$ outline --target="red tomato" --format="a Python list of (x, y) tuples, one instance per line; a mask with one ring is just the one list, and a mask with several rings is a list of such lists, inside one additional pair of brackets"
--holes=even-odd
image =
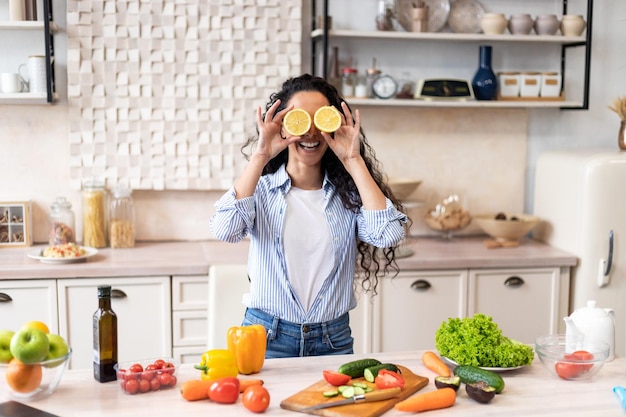
[(166, 361), (162, 359), (158, 359), (154, 361), (154, 366), (155, 364), (156, 369), (161, 369), (163, 365), (165, 362)]
[(124, 387), (125, 391), (130, 394), (135, 394), (138, 392), (139, 388), (139, 381), (136, 379), (131, 379), (127, 381), (126, 380)]
[(156, 391), (159, 390), (161, 385), (160, 378), (153, 378), (150, 382), (150, 386), (152, 391)]
[(145, 393), (151, 390), (151, 384), (149, 380), (147, 379), (140, 379), (139, 382), (138, 388), (139, 392), (144, 393)]
[(242, 402), (245, 407), (249, 410), (256, 413), (261, 413), (265, 411), (269, 406), (270, 402), (270, 395), (266, 388), (262, 386), (257, 385), (247, 387), (242, 395)]
[(584, 367), (585, 365), (576, 364), (565, 362), (560, 362), (560, 361), (555, 364), (555, 370), (558, 376), (563, 379), (570, 379), (574, 378), (578, 376), (585, 371)]
[(170, 386), (172, 375), (168, 373), (163, 373), (159, 375), (158, 378), (160, 382), (160, 386), (163, 388)]
[(401, 374), (385, 369), (381, 369), (377, 375), (374, 382), (377, 388), (380, 389), (399, 387), (401, 388), (404, 387), (405, 381)]
[(343, 374), (336, 371), (330, 370), (324, 370), (323, 375), (324, 379), (331, 385), (336, 386), (346, 385), (351, 379), (350, 375)]
[(171, 375), (170, 386), (172, 386), (172, 387), (176, 385), (177, 381), (177, 377), (175, 375)]
[(161, 370), (170, 374), (173, 374), (175, 371), (175, 366), (173, 363), (169, 362), (164, 362), (161, 366)]
[[(594, 355), (591, 353), (587, 351), (583, 350), (579, 350), (565, 355), (565, 359), (571, 360), (571, 359), (575, 360), (579, 360), (590, 361), (594, 359)], [(588, 370), (592, 368), (593, 364), (580, 364), (580, 365), (584, 370)]]
[(129, 372), (134, 373), (138, 373), (143, 372), (143, 367), (141, 364), (137, 363), (132, 365), (129, 367)]
[[(209, 389), (209, 399), (215, 402), (225, 404), (231, 404), (236, 402), (239, 396), (239, 380), (235, 377), (223, 377), (212, 383)], [(169, 375), (168, 373), (163, 375)]]

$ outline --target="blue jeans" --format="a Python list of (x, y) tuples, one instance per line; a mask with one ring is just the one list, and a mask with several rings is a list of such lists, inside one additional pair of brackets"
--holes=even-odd
[(257, 309), (247, 308), (242, 325), (260, 324), (265, 327), (267, 334), (266, 358), (276, 358), (346, 354), (352, 354), (354, 341), (351, 335), (348, 313), (336, 319), (322, 323), (305, 323), (301, 324), (285, 321)]

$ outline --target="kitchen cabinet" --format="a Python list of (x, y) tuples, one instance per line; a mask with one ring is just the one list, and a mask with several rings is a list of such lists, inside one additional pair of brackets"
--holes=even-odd
[(373, 339), (372, 352), (401, 351), (432, 348), (434, 344), (434, 336), (441, 323), (451, 317), (464, 317), (467, 313), (466, 293), (467, 295), (468, 270), (458, 270), (428, 271), (403, 271), (393, 278), (384, 278), (380, 283), (379, 294), (374, 300)]
[(170, 282), (170, 276), (145, 276), (143, 277), (126, 277), (57, 279), (59, 321), (60, 335), (66, 339), (73, 349), (73, 354), (69, 365), (71, 369), (91, 368), (93, 356), (92, 316), (97, 307), (97, 285), (112, 285), (112, 307), (118, 318), (118, 362), (150, 358), (172, 357), (172, 316)]
[[(563, 78), (563, 87), (567, 84), (570, 66), (566, 64), (572, 49), (584, 50), (583, 54), (577, 54), (573, 57), (582, 61), (582, 71), (572, 77), (579, 86), (576, 91), (581, 98), (562, 100), (434, 100), (349, 98), (350, 105), (365, 106), (515, 108), (539, 108), (588, 109), (591, 48), (593, 0), (579, 0), (578, 5), (585, 9), (586, 29), (582, 36), (542, 35), (514, 35), (507, 33), (500, 35), (443, 32), (376, 31), (374, 25), (376, 9), (369, 8), (372, 14), (365, 19), (362, 9), (368, 8), (355, 0), (340, 3), (344, 12), (354, 10), (348, 23), (336, 14), (331, 16), (328, 0), (319, 1), (313, 0), (311, 4), (312, 22), (323, 22), (331, 18), (331, 25), (319, 24), (310, 32), (312, 72), (327, 78), (329, 67), (329, 49), (338, 45), (340, 54), (345, 53), (344, 58), (350, 58), (351, 65), (359, 64), (362, 75), (372, 60), (372, 55), (379, 55), (377, 68), (387, 73), (391, 67), (399, 73), (391, 74), (399, 79), (416, 70), (422, 75), (415, 78), (460, 78), (470, 81), (478, 65), (477, 54), (480, 43), (494, 45), (494, 52), (502, 53), (514, 66), (506, 71), (538, 71), (538, 68), (528, 68), (524, 65), (551, 65), (549, 71), (559, 71)], [(533, 7), (544, 7), (541, 11), (518, 9), (527, 5), (514, 2), (507, 4), (498, 3), (484, 9), (488, 11), (506, 12), (507, 8), (518, 13), (543, 13), (551, 5), (555, 8), (562, 4), (561, 14), (568, 14), (568, 5), (571, 11), (574, 2), (570, 0), (553, 0), (543, 4), (533, 3)], [(322, 11), (318, 17), (319, 2)], [(409, 81), (418, 81), (409, 75)], [(332, 3), (333, 8), (339, 7), (337, 3)], [(470, 49), (473, 55), (466, 55)]]
[(173, 357), (182, 363), (198, 363), (203, 352), (207, 351), (208, 325), (208, 275), (202, 275), (192, 276), (172, 276), (172, 333)]
[(382, 280), (380, 293), (374, 301), (373, 334), (372, 352), (384, 352), (433, 348), (435, 341), (435, 334), (442, 322), (452, 317), (470, 317), (477, 313), (491, 315), (505, 336), (533, 345), (537, 336), (562, 332), (561, 321), (568, 313), (569, 282), (570, 276), (568, 267), (544, 267), (540, 268), (500, 269), (471, 269), (432, 271), (403, 271), (395, 278)]
[[(23, 39), (28, 37), (23, 35), (34, 32), (42, 35), (43, 48), (38, 48), (36, 53), (26, 53), (33, 55), (37, 54), (45, 55), (46, 79), (46, 93), (32, 93), (28, 92), (14, 93), (0, 93), (0, 104), (34, 104), (51, 103), (56, 99), (54, 61), (54, 37), (57, 27), (53, 20), (52, 0), (43, 0), (37, 3), (43, 6), (43, 13), (38, 10), (39, 20), (29, 21), (0, 21), (0, 45), (7, 45), (23, 54), (25, 50)], [(15, 68), (13, 72), (17, 72), (20, 64), (24, 63), (28, 55), (16, 57)], [(8, 7), (8, 1), (0, 0), (0, 6)], [(9, 55), (6, 51), (0, 50), (0, 54), (7, 59)], [(3, 71), (8, 72), (8, 68)]]
[(52, 279), (43, 279), (41, 280), (12, 280), (0, 281), (0, 330), (11, 330), (16, 331), (25, 323), (33, 320), (45, 322), (48, 326), (50, 331), (54, 333), (58, 333), (59, 327), (58, 323), (57, 304), (57, 292), (56, 281)]
[(569, 279), (569, 268), (562, 269), (558, 267), (551, 268), (531, 268), (519, 270), (512, 269), (492, 270), (470, 270), (469, 275), (468, 298), (468, 315), (471, 316), (476, 313), (482, 313), (492, 316), (502, 330), (504, 335), (528, 344), (534, 344), (537, 337), (543, 335), (563, 333), (562, 318), (568, 315)]

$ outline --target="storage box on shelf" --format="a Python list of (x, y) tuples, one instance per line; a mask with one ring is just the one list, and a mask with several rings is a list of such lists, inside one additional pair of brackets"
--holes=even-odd
[(30, 246), (32, 243), (32, 222), (31, 201), (25, 201), (23, 202), (0, 202), (0, 247), (5, 246)]

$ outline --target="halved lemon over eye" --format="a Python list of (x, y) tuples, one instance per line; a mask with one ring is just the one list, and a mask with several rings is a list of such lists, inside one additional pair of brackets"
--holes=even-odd
[(322, 106), (315, 112), (313, 120), (316, 127), (319, 130), (326, 133), (330, 133), (334, 132), (340, 128), (342, 123), (342, 115), (335, 107), (331, 106)]
[(298, 108), (294, 108), (285, 115), (283, 119), (283, 125), (285, 129), (290, 135), (295, 136), (301, 136), (308, 132), (310, 129), (312, 121), (309, 113), (302, 109)]

